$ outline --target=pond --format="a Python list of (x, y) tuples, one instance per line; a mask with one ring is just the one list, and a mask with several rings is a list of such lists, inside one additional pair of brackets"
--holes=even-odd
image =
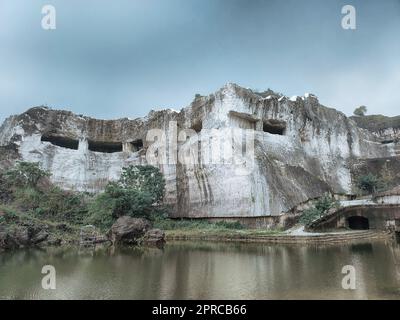
[[(376, 241), (338, 245), (284, 245), (198, 242), (175, 242), (167, 244), (163, 250), (154, 248), (142, 249), (125, 249), (99, 248), (94, 251), (69, 248), (31, 249), (0, 253), (0, 299), (368, 299), (400, 299), (400, 245), (393, 241)], [(42, 279), (45, 275), (41, 273), (43, 265), (55, 266), (56, 274), (56, 290), (46, 290), (42, 288)], [(342, 288), (342, 280), (347, 275), (342, 273), (342, 268), (347, 265), (354, 266), (356, 290)]]

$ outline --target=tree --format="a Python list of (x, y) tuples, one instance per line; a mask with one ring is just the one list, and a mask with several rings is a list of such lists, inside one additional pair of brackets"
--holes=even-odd
[(381, 185), (381, 182), (378, 177), (370, 173), (369, 174), (359, 177), (357, 181), (357, 187), (361, 190), (369, 193), (373, 193), (376, 192)]
[(365, 106), (359, 106), (361, 107), (356, 108), (353, 113), (355, 114), (353, 115), (360, 116), (365, 116), (365, 115), (367, 112), (367, 107)]
[(137, 217), (149, 216), (154, 211), (155, 207), (161, 203), (163, 199), (165, 190), (165, 180), (162, 174), (158, 168), (149, 165), (139, 166), (131, 166), (123, 168), (119, 181), (109, 183), (106, 187), (105, 192), (108, 196), (113, 204), (112, 215), (115, 218), (123, 215), (127, 215)]
[(330, 194), (326, 193), (324, 195), (315, 202), (313, 206), (308, 209), (306, 209), (303, 213), (300, 218), (300, 223), (307, 225), (311, 223), (315, 220), (322, 217), (323, 216), (328, 213), (328, 212), (331, 208), (335, 207), (339, 208), (340, 207), (340, 203), (336, 200), (330, 195)]
[(44, 170), (40, 167), (39, 163), (33, 163), (29, 162), (19, 161), (14, 167), (10, 169), (5, 173), (5, 177), (10, 184), (17, 186), (26, 186), (35, 187), (41, 179), (45, 178), (50, 176), (50, 173)]
[(154, 204), (159, 204), (163, 200), (165, 189), (165, 180), (162, 174), (159, 169), (155, 167), (150, 165), (136, 166), (131, 165), (131, 166), (123, 168), (123, 170), (119, 180), (117, 184), (124, 189), (131, 189), (140, 192), (146, 192), (149, 196)]

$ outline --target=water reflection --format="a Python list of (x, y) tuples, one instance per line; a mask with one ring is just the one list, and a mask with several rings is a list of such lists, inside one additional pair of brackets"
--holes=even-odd
[[(340, 245), (282, 245), (206, 243), (194, 243), (184, 242), (170, 243), (162, 250), (154, 248), (141, 249), (137, 248), (120, 249), (106, 248), (93, 251), (80, 251), (75, 248), (50, 248), (46, 250), (24, 250), (0, 254), (0, 298), (37, 299), (330, 299), (398, 299), (400, 295), (400, 246), (396, 242), (377, 242)], [(41, 285), (41, 267), (47, 264), (54, 265), (57, 271), (57, 290), (42, 290)], [(344, 276), (341, 272), (344, 265), (353, 265), (356, 269), (356, 290), (342, 290), (341, 283)]]

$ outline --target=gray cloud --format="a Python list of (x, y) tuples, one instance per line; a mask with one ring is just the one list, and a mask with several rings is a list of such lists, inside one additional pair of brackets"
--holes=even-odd
[[(364, 104), (373, 112), (395, 115), (399, 106), (400, 45), (397, 40), (400, 32), (400, 0), (388, 0), (384, 2), (369, 0), (352, 1), (357, 10), (358, 27), (356, 31), (346, 31), (341, 28), (341, 8), (346, 1), (290, 0), (283, 1), (239, 0), (128, 0), (104, 1), (52, 0), (42, 1), (0, 0), (0, 120), (11, 114), (21, 112), (32, 106), (44, 104), (102, 118), (133, 117), (145, 115), (150, 109), (168, 107), (179, 108), (188, 105), (196, 93), (209, 94), (228, 82), (235, 82), (243, 86), (261, 89), (269, 87), (289, 95), (311, 92), (317, 94), (322, 102), (350, 114), (357, 105)], [(41, 6), (51, 4), (57, 8), (57, 31), (45, 31), (41, 29)]]

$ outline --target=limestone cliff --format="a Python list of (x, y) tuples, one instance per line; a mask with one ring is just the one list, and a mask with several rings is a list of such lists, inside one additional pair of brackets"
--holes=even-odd
[[(178, 112), (173, 110), (153, 111), (146, 117), (137, 119), (99, 120), (68, 112), (39, 107), (33, 108), (22, 114), (8, 118), (0, 128), (0, 143), (3, 154), (0, 161), (5, 166), (18, 159), (39, 162), (52, 173), (52, 181), (64, 188), (92, 192), (99, 192), (108, 181), (117, 178), (123, 165), (147, 163), (149, 152), (160, 153), (179, 160), (159, 163), (167, 182), (167, 202), (174, 205), (173, 217), (243, 218), (277, 216), (290, 211), (298, 205), (321, 195), (327, 191), (338, 194), (352, 194), (352, 170), (354, 163), (360, 160), (393, 157), (396, 151), (393, 143), (387, 143), (377, 134), (359, 126), (341, 112), (322, 106), (314, 95), (289, 98), (273, 92), (257, 93), (233, 84), (228, 84), (210, 96), (197, 96), (191, 105)], [(204, 156), (215, 141), (220, 141), (218, 148), (231, 150), (236, 161), (206, 161)], [(148, 132), (158, 128), (167, 135), (164, 144), (169, 145), (178, 135), (176, 148), (154, 149), (154, 139)], [(253, 138), (254, 153), (244, 153), (241, 141)], [(195, 160), (188, 164), (180, 162), (178, 152), (188, 150), (187, 157)], [(242, 129), (244, 136), (232, 135), (233, 129)], [(192, 152), (197, 145), (201, 148), (200, 156)]]

